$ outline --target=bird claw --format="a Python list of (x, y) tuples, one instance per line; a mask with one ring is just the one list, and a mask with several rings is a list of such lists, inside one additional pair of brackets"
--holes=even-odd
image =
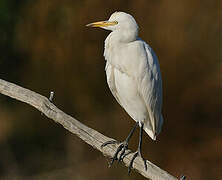
[[(111, 159), (111, 162), (109, 163), (109, 167), (111, 167), (115, 160), (118, 160), (118, 163), (124, 159), (124, 157), (130, 153), (130, 151), (125, 152), (128, 148), (128, 142), (139, 123), (137, 122), (133, 128), (130, 132), (128, 136), (125, 141), (121, 142), (123, 143), (118, 143), (118, 142), (114, 140), (108, 141), (102, 144), (101, 147), (102, 148), (108, 145), (109, 144), (119, 144), (119, 145), (114, 155)], [(137, 156), (140, 156), (144, 162), (145, 170), (147, 170), (147, 166), (146, 161), (143, 157), (141, 153), (142, 136), (143, 128), (143, 123), (142, 126), (140, 128), (140, 135), (138, 149), (134, 154), (130, 162), (128, 169), (128, 173), (129, 175), (133, 167), (133, 163)], [(120, 154), (118, 158), (118, 156), (119, 152)]]
[(129, 175), (133, 167), (133, 163), (137, 156), (140, 156), (144, 162), (144, 166), (146, 171), (147, 171), (147, 166), (146, 161), (143, 157), (140, 151), (139, 150), (135, 152), (132, 159), (131, 159), (128, 169), (128, 173)]
[(119, 157), (118, 162), (118, 163), (123, 160), (123, 159), (125, 156), (125, 151), (129, 148), (127, 147), (123, 147), (123, 149)]
[[(111, 161), (109, 165), (110, 168), (116, 159), (117, 161), (118, 159), (118, 163), (123, 160), (124, 156), (125, 158), (125, 153), (128, 148), (128, 143), (125, 141), (121, 143), (120, 144), (117, 149), (114, 155), (111, 159)], [(110, 144), (117, 144), (118, 142), (114, 140), (110, 140), (112, 141), (108, 141), (102, 144), (101, 146), (102, 148)], [(121, 152), (119, 156), (119, 159), (118, 156), (119, 152)]]
[(110, 144), (115, 144), (119, 143), (115, 140), (111, 140), (109, 141), (108, 141), (102, 144), (101, 147), (102, 148)]

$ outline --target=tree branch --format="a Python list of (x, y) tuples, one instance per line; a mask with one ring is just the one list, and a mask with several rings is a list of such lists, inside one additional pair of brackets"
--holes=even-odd
[[(118, 145), (108, 145), (102, 149), (101, 146), (104, 142), (114, 139), (107, 137), (93, 129), (88, 127), (65, 113), (59, 109), (45, 97), (39, 94), (32, 91), (19, 86), (0, 79), (0, 93), (28, 104), (34, 107), (44, 114), (49, 118), (62, 125), (66, 129), (79, 137), (84, 141), (93, 147), (101, 152), (106, 156), (112, 157), (117, 149)], [(176, 178), (169, 174), (152, 163), (147, 160), (147, 172), (145, 169), (143, 160), (140, 158), (136, 158), (133, 165), (136, 170), (145, 177), (154, 180), (176, 180)], [(131, 153), (124, 158), (124, 164), (128, 167), (133, 154)]]

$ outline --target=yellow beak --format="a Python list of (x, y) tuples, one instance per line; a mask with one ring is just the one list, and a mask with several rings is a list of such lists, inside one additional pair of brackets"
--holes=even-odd
[(88, 24), (85, 26), (92, 27), (102, 27), (113, 26), (119, 23), (116, 21), (98, 21), (100, 22), (96, 22)]

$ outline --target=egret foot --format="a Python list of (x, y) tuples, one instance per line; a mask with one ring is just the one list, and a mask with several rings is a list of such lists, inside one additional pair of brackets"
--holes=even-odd
[[(114, 155), (111, 159), (112, 159), (110, 163), (110, 167), (114, 162), (116, 160), (118, 160), (118, 162), (122, 161), (125, 156), (125, 153), (128, 148), (128, 143), (134, 132), (139, 123), (137, 121), (134, 127), (133, 127), (125, 141), (124, 141), (121, 143), (120, 144), (117, 149)], [(114, 140), (110, 140), (112, 141), (108, 141), (102, 144), (101, 147), (102, 148), (110, 144), (117, 144), (118, 142)], [(119, 152), (120, 154), (119, 159), (118, 156)]]
[[(118, 159), (118, 163), (119, 162), (123, 159), (125, 152), (128, 148), (128, 142), (127, 141), (123, 141), (122, 144), (121, 142), (117, 149), (114, 155), (111, 159), (111, 161), (109, 165), (109, 166), (113, 166), (112, 165), (116, 159), (117, 161)], [(119, 152), (120, 154), (119, 159), (118, 156)]]
[(146, 169), (147, 171), (147, 166), (146, 161), (142, 155), (139, 149), (134, 153), (132, 160), (131, 158), (130, 164), (128, 168), (128, 173), (129, 175), (133, 166), (133, 163), (136, 158), (136, 157), (140, 156), (144, 162), (145, 171)]

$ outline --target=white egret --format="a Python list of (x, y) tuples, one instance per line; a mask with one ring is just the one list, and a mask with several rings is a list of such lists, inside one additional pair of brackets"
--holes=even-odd
[[(105, 46), (104, 55), (106, 62), (105, 71), (106, 69), (107, 82), (112, 93), (115, 98), (136, 123), (126, 139), (119, 146), (112, 160), (111, 164), (116, 160), (121, 161), (125, 155), (125, 151), (128, 147), (128, 143), (137, 126), (139, 126), (140, 130), (138, 150), (135, 153), (130, 163), (128, 171), (130, 172), (133, 165), (133, 162), (138, 155), (144, 160), (145, 169), (147, 169), (146, 162), (141, 153), (142, 137), (143, 130), (154, 140), (156, 140), (156, 136), (160, 133), (163, 122), (163, 118), (161, 113), (162, 107), (162, 83), (160, 69), (157, 57), (151, 47), (138, 37), (138, 26), (134, 18), (129, 14), (122, 12), (115, 12), (110, 17), (108, 21), (102, 21), (89, 24), (86, 26), (93, 27), (100, 27), (104, 29), (112, 31), (105, 40)], [(110, 141), (103, 144), (103, 147), (108, 144), (117, 143), (113, 141)]]

